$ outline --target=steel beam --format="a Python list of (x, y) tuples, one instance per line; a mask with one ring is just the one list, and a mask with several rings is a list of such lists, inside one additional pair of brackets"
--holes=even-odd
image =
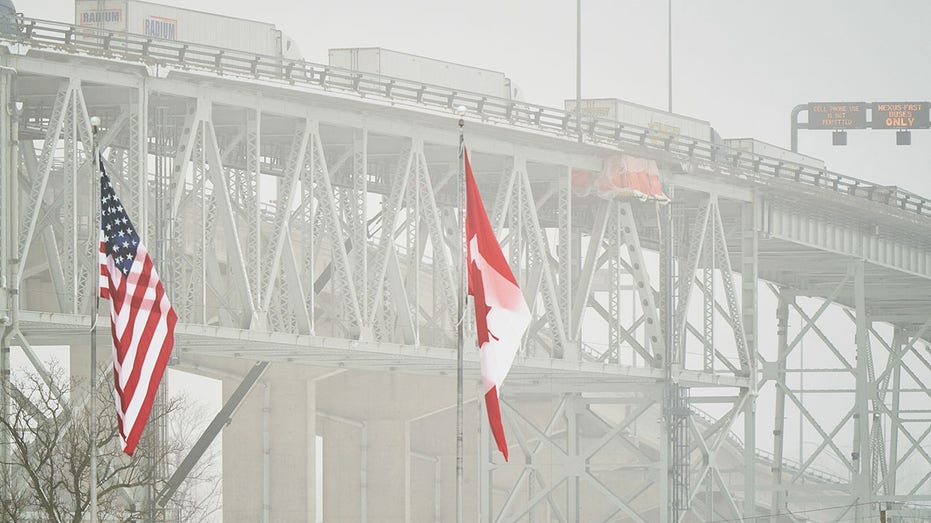
[[(741, 252), (740, 261), (741, 275), (740, 320), (735, 329), (738, 353), (744, 371), (750, 379), (751, 386), (741, 393), (748, 395), (744, 415), (744, 505), (743, 518), (748, 519), (755, 518), (757, 510), (756, 488), (757, 410), (757, 391), (756, 387), (759, 356), (759, 349), (757, 337), (758, 328), (759, 250), (759, 237), (761, 208), (759, 198), (755, 197), (752, 202), (742, 204), (740, 208), (741, 218)], [(726, 233), (719, 214), (717, 214), (718, 235), (716, 239), (720, 242), (721, 248), (717, 253), (722, 262), (722, 277), (729, 300), (728, 283), (732, 275), (726, 244)], [(732, 317), (736, 319), (739, 313), (731, 306)]]
[(786, 381), (789, 317), (789, 301), (793, 298), (783, 289), (778, 289), (778, 302), (776, 314), (777, 326), (777, 373), (775, 379), (780, 386), (776, 386), (776, 402), (774, 415), (773, 472), (772, 512), (777, 513), (784, 512), (787, 507), (783, 485), (783, 462), (785, 446), (785, 390), (789, 387)]
[(870, 398), (868, 364), (870, 357), (869, 328), (870, 322), (866, 308), (865, 275), (865, 266), (863, 261), (857, 261), (853, 265), (856, 312), (856, 347), (857, 361), (854, 430), (853, 456), (855, 491), (858, 503), (855, 512), (858, 519), (866, 519), (872, 515), (871, 499), (873, 495), (872, 448), (870, 437)]
[(265, 372), (270, 363), (266, 361), (258, 361), (248, 372), (217, 414), (179, 465), (157, 496), (156, 501), (160, 507), (165, 507), (184, 480), (221, 431), (232, 419), (239, 406)]

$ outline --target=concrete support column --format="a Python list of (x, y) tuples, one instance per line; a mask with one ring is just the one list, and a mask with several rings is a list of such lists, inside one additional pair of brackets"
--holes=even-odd
[[(224, 429), (222, 437), (223, 455), (223, 520), (237, 522), (261, 522), (263, 513), (263, 443), (262, 422), (263, 406), (262, 383), (258, 383), (249, 395), (244, 399), (229, 425)], [(238, 385), (238, 380), (234, 378), (223, 378), (223, 397), (225, 402)], [(266, 376), (272, 375), (273, 370), (266, 371)]]
[(406, 420), (373, 420), (368, 423), (369, 429), (368, 464), (369, 477), (367, 505), (368, 521), (373, 522), (400, 521), (410, 521), (411, 501), (411, 477), (410, 434)]
[[(440, 485), (440, 509), (445, 516), (452, 515), (455, 486), (455, 379), (385, 372), (349, 371), (317, 383), (317, 401), (319, 432), (323, 439), (323, 519), (328, 522), (402, 522), (432, 520), (437, 510), (436, 484)], [(468, 519), (474, 519), (476, 493), (474, 477), (476, 428), (466, 423), (466, 481), (464, 491), (467, 501), (464, 512)], [(465, 406), (466, 421), (474, 417), (474, 402)], [(425, 484), (433, 485), (431, 489), (421, 488)], [(436, 476), (437, 466), (440, 471), (439, 482)]]
[[(262, 379), (244, 400), (223, 434), (223, 517), (225, 522), (315, 521), (315, 436), (316, 431), (315, 398), (313, 379), (322, 372), (299, 366), (282, 366), (273, 364)], [(232, 393), (241, 381), (235, 378), (223, 378), (224, 398)]]

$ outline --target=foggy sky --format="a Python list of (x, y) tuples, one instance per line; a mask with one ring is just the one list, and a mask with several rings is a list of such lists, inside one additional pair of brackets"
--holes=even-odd
[[(673, 0), (673, 111), (710, 121), (724, 138), (754, 137), (787, 148), (789, 144), (789, 113), (795, 105), (812, 101), (923, 101), (931, 98), (931, 73), (928, 68), (931, 46), (926, 30), (931, 24), (931, 2), (924, 0), (871, 1), (867, 0)], [(162, 3), (272, 22), (297, 39), (307, 60), (325, 64), (328, 48), (378, 46), (503, 71), (522, 87), (527, 101), (560, 108), (564, 99), (575, 97), (575, 2), (571, 0), (342, 0), (338, 1), (312, 0), (161, 0)], [(667, 0), (583, 0), (583, 97), (614, 97), (665, 109), (667, 97)], [(884, 185), (897, 185), (931, 198), (931, 130), (913, 131), (911, 147), (896, 147), (894, 130), (850, 131), (847, 147), (831, 147), (829, 131), (801, 131), (799, 151), (826, 160), (829, 169)], [(73, 19), (72, 0), (13, 0), (26, 16), (66, 21)]]

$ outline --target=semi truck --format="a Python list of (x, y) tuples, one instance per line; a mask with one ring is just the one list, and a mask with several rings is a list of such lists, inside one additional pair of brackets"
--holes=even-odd
[(281, 32), (274, 24), (210, 13), (138, 0), (75, 0), (75, 25), (104, 30), (117, 31), (146, 36), (155, 39), (178, 41), (215, 47), (258, 55), (294, 60), (302, 59), (299, 48), (294, 40)]
[(445, 87), (472, 93), (511, 100), (521, 100), (521, 94), (519, 90), (504, 73), (420, 56), (376, 47), (365, 47), (361, 48), (341, 48), (329, 49), (328, 62), (330, 66), (363, 73), (407, 80)]
[(791, 169), (802, 166), (818, 170), (825, 170), (826, 166), (823, 160), (802, 154), (758, 140), (750, 138), (738, 138), (736, 139), (724, 139), (723, 142), (726, 147), (739, 151), (777, 159), (782, 163), (784, 167)]
[[(581, 114), (583, 118), (590, 117), (607, 120), (611, 120), (648, 129), (651, 137), (649, 143), (655, 142), (660, 143), (667, 137), (680, 136), (708, 142), (716, 142), (716, 136), (709, 122), (703, 120), (614, 98), (581, 99)], [(576, 113), (576, 100), (566, 100), (564, 106), (566, 111), (572, 114)]]
[(12, 1), (13, 0), (0, 0), (0, 34), (10, 35), (17, 33), (16, 9)]

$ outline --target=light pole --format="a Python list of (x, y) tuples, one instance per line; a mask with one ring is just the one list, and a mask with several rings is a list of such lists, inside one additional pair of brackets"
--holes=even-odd
[[(91, 523), (97, 523), (99, 519), (98, 507), (97, 440), (97, 410), (96, 406), (97, 364), (96, 328), (97, 324), (99, 303), (99, 290), (95, 284), (92, 302), (90, 353), (91, 366), (90, 373), (90, 444), (91, 442), (89, 479), (90, 515)], [(95, 226), (89, 227), (92, 232), (91, 241), (97, 235), (100, 227), (100, 198), (99, 194), (100, 172), (100, 159), (98, 147), (98, 131), (101, 121), (99, 117), (93, 116), (90, 121), (92, 128), (94, 174), (91, 177), (91, 194), (94, 195), (92, 202), (92, 208), (98, 209), (96, 222)]]
[(672, 0), (668, 0), (667, 10), (668, 22), (668, 112), (672, 113), (672, 56)]
[(466, 207), (464, 162), (465, 156), (463, 128), (465, 123), (464, 119), (466, 108), (460, 105), (455, 109), (458, 116), (459, 138), (459, 176), (457, 182), (458, 191), (459, 221), (459, 280), (457, 342), (457, 407), (456, 414), (457, 418), (456, 441), (456, 523), (463, 523), (463, 470), (464, 441), (463, 437), (464, 417), (463, 411), (464, 393), (464, 373), (463, 369), (464, 347), (464, 318), (467, 299), (466, 252), (465, 211)]
[[(577, 41), (576, 72), (576, 117), (579, 144), (583, 141), (581, 113), (581, 0), (577, 0)], [(668, 52), (668, 57), (667, 61), (668, 71), (667, 75), (668, 81), (667, 91), (668, 95), (667, 108), (668, 112), (672, 113), (673, 85), (673, 69), (672, 30), (672, 0), (668, 0), (667, 5), (667, 16), (668, 28), (667, 32), (668, 40), (667, 46)]]
[(576, 86), (576, 114), (578, 137), (578, 142), (582, 143), (583, 139), (582, 132), (581, 109), (581, 0), (577, 0), (577, 39)]

